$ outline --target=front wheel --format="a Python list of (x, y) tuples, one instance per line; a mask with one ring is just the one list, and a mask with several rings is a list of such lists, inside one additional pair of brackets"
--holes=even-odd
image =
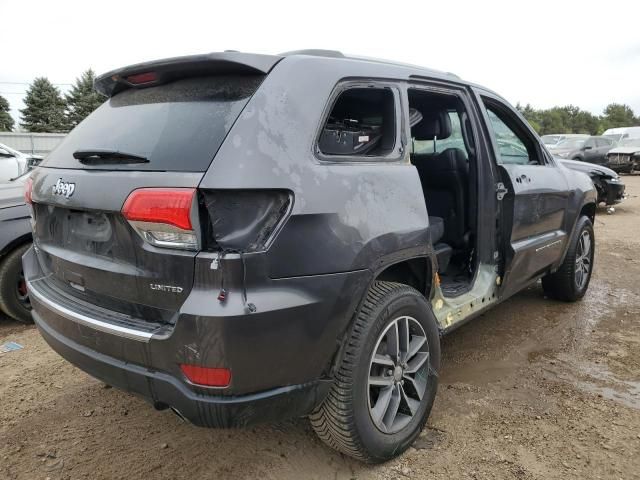
[(555, 273), (543, 277), (542, 286), (545, 293), (548, 297), (565, 301), (575, 301), (581, 299), (587, 291), (594, 265), (595, 238), (592, 223), (588, 217), (583, 216), (578, 219), (575, 232), (563, 263)]
[(421, 431), (428, 417), (436, 394), (440, 355), (439, 333), (436, 320), (425, 297), (409, 286), (388, 282), (375, 282), (370, 289), (351, 330), (344, 353), (335, 373), (334, 384), (323, 404), (311, 414), (311, 424), (320, 438), (331, 447), (348, 455), (370, 463), (382, 462), (398, 455), (408, 448)]

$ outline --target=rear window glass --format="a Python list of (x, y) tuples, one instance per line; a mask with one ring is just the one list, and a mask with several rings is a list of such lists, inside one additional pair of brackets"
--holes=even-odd
[[(263, 79), (262, 75), (248, 76), (244, 75), (188, 78), (153, 87), (126, 90), (109, 99), (74, 129), (42, 163), (43, 166), (55, 168), (126, 170), (179, 171), (201, 172), (206, 170), (242, 110)], [(74, 157), (74, 151), (102, 151), (117, 152), (147, 158), (147, 163), (100, 162), (82, 163)]]

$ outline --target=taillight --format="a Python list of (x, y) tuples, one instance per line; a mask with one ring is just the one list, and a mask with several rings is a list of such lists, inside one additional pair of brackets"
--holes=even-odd
[(191, 383), (198, 385), (213, 387), (226, 387), (230, 384), (231, 378), (231, 371), (226, 368), (213, 368), (194, 365), (181, 364), (180, 367), (183, 373)]
[(292, 199), (290, 192), (281, 190), (202, 190), (203, 202), (210, 221), (205, 224), (205, 248), (209, 250), (223, 249), (224, 250), (250, 253), (266, 249), (276, 230), (281, 224), (291, 205)]
[(26, 203), (30, 205), (34, 204), (33, 203), (32, 196), (33, 185), (33, 181), (30, 177), (26, 179), (26, 180), (23, 187), (24, 198)]
[(192, 226), (191, 215), (196, 190), (189, 188), (143, 188), (134, 191), (129, 195), (122, 208), (122, 213), (140, 236), (149, 243), (157, 247), (190, 250), (198, 250), (197, 236)]

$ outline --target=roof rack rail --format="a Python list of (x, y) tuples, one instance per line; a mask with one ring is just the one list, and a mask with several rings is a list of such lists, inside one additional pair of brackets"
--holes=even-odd
[(284, 56), (299, 55), (304, 55), (325, 57), (338, 58), (345, 58), (345, 56), (342, 52), (334, 50), (316, 49), (304, 49), (300, 50), (289, 51), (278, 55)]

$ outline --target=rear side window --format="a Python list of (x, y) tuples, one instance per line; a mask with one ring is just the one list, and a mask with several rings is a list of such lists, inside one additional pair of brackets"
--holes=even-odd
[(590, 138), (585, 142), (584, 146), (587, 147), (593, 148), (596, 147), (596, 139), (594, 138)]
[[(206, 170), (240, 113), (265, 76), (259, 75), (250, 76), (244, 75), (188, 78), (157, 86), (139, 89), (128, 89), (109, 99), (71, 132), (57, 148), (42, 162), (43, 166), (55, 168), (127, 170), (179, 171), (202, 172)], [(116, 152), (145, 158), (148, 162), (81, 162), (74, 157), (74, 153), (80, 151), (99, 151)]]
[(395, 144), (396, 128), (396, 107), (395, 96), (391, 88), (360, 88), (354, 87), (344, 91), (338, 96), (322, 129), (318, 143), (318, 150), (325, 156), (360, 157), (378, 157), (385, 156), (392, 152)]

